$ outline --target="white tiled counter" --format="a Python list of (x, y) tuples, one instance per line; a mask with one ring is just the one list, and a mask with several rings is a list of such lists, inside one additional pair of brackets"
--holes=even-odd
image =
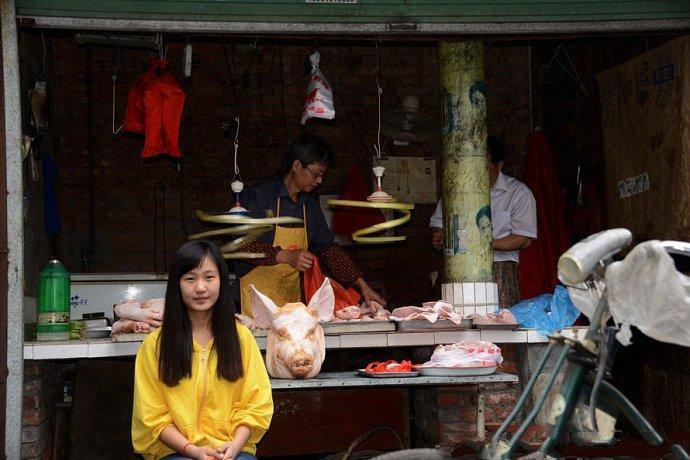
[[(471, 330), (427, 332), (383, 332), (349, 333), (326, 335), (326, 349), (403, 347), (408, 346), (425, 346), (454, 343), (465, 339), (490, 341), (498, 344), (505, 343), (545, 343), (548, 339), (535, 330), (521, 329), (510, 331), (469, 329)], [(108, 338), (101, 339), (48, 342), (25, 342), (24, 347), (24, 360), (52, 360), (82, 358), (96, 358), (126, 356), (134, 356), (140, 345), (140, 341), (124, 342), (115, 342)], [(586, 327), (565, 328), (563, 334), (583, 338), (586, 331)], [(260, 331), (254, 334), (261, 349), (265, 349), (266, 345), (265, 332)]]

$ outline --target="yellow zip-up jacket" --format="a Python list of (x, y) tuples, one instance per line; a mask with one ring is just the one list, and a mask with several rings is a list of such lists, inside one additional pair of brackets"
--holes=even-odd
[(219, 379), (216, 374), (217, 356), (212, 340), (203, 348), (193, 340), (194, 349), (191, 378), (184, 378), (176, 387), (169, 387), (159, 380), (158, 367), (158, 349), (157, 345), (160, 329), (153, 331), (143, 342), (137, 354), (135, 369), (135, 380), (132, 427), (132, 438), (135, 451), (147, 459), (158, 459), (175, 452), (158, 439), (165, 427), (173, 423), (188, 440), (198, 446), (218, 447), (224, 443), (233, 439), (236, 427), (243, 424), (251, 428), (251, 434), (243, 450), (254, 455), (256, 451), (256, 445), (269, 427), (273, 412), (273, 402), (269, 379), (257, 344), (249, 329), (237, 322), (237, 328), (242, 350), (244, 376), (234, 382)]

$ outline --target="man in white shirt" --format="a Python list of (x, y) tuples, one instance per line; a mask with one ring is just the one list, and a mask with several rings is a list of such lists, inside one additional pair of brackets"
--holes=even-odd
[[(519, 261), (519, 251), (527, 247), (537, 236), (536, 204), (533, 194), (525, 184), (501, 172), (504, 164), (504, 151), (501, 142), (490, 135), (487, 140), (487, 147), (490, 157), (488, 166), (491, 191), (491, 224), (493, 225), (494, 277), (499, 289), (499, 306), (504, 307), (512, 306), (520, 300), (517, 266)], [(430, 221), (432, 245), (437, 251), (443, 248), (443, 226), (442, 203), (440, 199)]]

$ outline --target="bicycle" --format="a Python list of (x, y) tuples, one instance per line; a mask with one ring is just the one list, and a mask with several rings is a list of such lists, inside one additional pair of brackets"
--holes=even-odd
[[(632, 242), (632, 234), (627, 229), (612, 229), (591, 236), (572, 247), (560, 258), (558, 265), (562, 280), (571, 293), (573, 289), (595, 290), (597, 286), (604, 287), (594, 311), (582, 311), (590, 316), (590, 324), (582, 340), (557, 333), (549, 335), (549, 343), (532, 375), (512, 411), (483, 450), (481, 458), (494, 459), (513, 458), (521, 437), (539, 413), (561, 370), (567, 361), (568, 365), (561, 387), (552, 405), (551, 419), (555, 421), (551, 432), (538, 451), (545, 456), (557, 456), (557, 449), (571, 423), (576, 421), (590, 433), (599, 433), (603, 421), (612, 437), (618, 414), (624, 414), (649, 445), (658, 446), (663, 443), (662, 437), (626, 397), (604, 378), (611, 370), (618, 346), (617, 336), (621, 331), (618, 327), (606, 326), (611, 314), (609, 292), (605, 285), (606, 277), (614, 263), (613, 256)], [(504, 440), (508, 427), (525, 405), (544, 366), (557, 347), (562, 347), (553, 370), (543, 390), (532, 409), (508, 441)], [(690, 244), (668, 241), (664, 242), (646, 242), (656, 244), (668, 253), (690, 256)], [(678, 443), (672, 446), (672, 454), (678, 459), (689, 459), (688, 454)], [(575, 409), (586, 403), (587, 412)], [(624, 263), (642, 243), (637, 247), (620, 263)], [(684, 307), (690, 311), (686, 296)], [(638, 328), (647, 329), (644, 324), (636, 324)], [(690, 345), (682, 341), (675, 342), (686, 346)], [(618, 340), (626, 341), (624, 334)]]

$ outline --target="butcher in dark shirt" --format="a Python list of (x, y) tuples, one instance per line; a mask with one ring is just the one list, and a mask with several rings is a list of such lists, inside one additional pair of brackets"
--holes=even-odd
[(252, 284), (280, 307), (286, 303), (300, 301), (302, 297), (299, 274), (312, 267), (317, 256), (325, 273), (346, 287), (356, 287), (367, 304), (374, 300), (385, 307), (386, 301), (366, 283), (361, 272), (337, 243), (327, 225), (319, 203), (311, 193), (323, 181), (332, 153), (326, 141), (310, 134), (302, 134), (293, 141), (285, 158), (283, 176), (248, 189), (242, 196), (242, 204), (254, 215), (259, 215), (270, 209), (274, 215), (296, 217), (304, 220), (304, 224), (292, 225), (276, 225), (274, 229), (240, 248), (242, 252), (262, 253), (266, 257), (235, 262), (235, 271), (240, 280), (242, 313), (251, 316), (248, 285)]

